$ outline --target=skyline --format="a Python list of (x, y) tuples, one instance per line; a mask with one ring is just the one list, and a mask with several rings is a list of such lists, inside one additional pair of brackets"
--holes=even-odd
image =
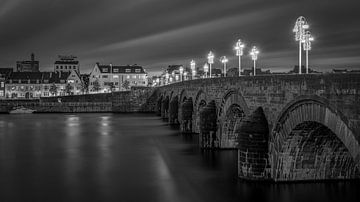
[(360, 68), (360, 29), (356, 25), (360, 16), (357, 12), (359, 5), (355, 0), (351, 0), (341, 4), (337, 1), (330, 1), (326, 0), (314, 1), (305, 0), (300, 2), (279, 0), (269, 2), (265, 0), (248, 0), (244, 1), (230, 0), (219, 2), (215, 0), (201, 0), (194, 2), (187, 0), (174, 0), (170, 2), (163, 0), (141, 0), (134, 2), (130, 0), (115, 1), (117, 0), (97, 1), (93, 0), (63, 1), (57, 0), (49, 2), (42, 0), (30, 2), (23, 0), (6, 0), (0, 2), (0, 26), (7, 29), (0, 29), (0, 67), (15, 67), (16, 61), (21, 60), (27, 60), (33, 51), (43, 70), (52, 70), (54, 62), (58, 55), (70, 54), (78, 56), (81, 66), (81, 71), (86, 72), (90, 71), (96, 62), (124, 65), (129, 64), (138, 64), (144, 66), (148, 72), (156, 72), (171, 64), (181, 64), (188, 66), (193, 58), (200, 67), (206, 60), (206, 55), (209, 51), (213, 51), (215, 55), (215, 67), (222, 67), (218, 59), (225, 54), (229, 59), (228, 68), (237, 67), (237, 60), (233, 48), (238, 38), (242, 39), (246, 45), (243, 60), (244, 68), (250, 68), (252, 61), (248, 54), (251, 47), (255, 45), (259, 48), (260, 53), (257, 66), (275, 71), (286, 71), (292, 69), (297, 63), (297, 46), (292, 31), (296, 18), (301, 15), (306, 17), (316, 40), (310, 53), (310, 66), (322, 71), (329, 71), (333, 68)]

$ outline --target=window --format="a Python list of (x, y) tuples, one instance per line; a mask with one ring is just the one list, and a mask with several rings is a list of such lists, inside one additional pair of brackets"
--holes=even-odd
[(102, 75), (102, 78), (108, 78), (108, 75)]
[(114, 79), (118, 79), (120, 77), (118, 75), (114, 75), (113, 77)]
[(126, 69), (125, 71), (126, 73), (130, 73), (131, 71), (131, 69)]
[(57, 64), (56, 69), (59, 69), (59, 66)]
[(63, 69), (63, 66), (60, 66), (60, 69)]
[(49, 92), (45, 92), (43, 93), (45, 97), (48, 97), (49, 96)]
[(1, 82), (1, 88), (4, 88), (4, 82)]
[(130, 79), (130, 75), (126, 75), (128, 76), (125, 78)]
[(108, 72), (108, 69), (107, 68), (103, 68), (103, 72)]
[(119, 82), (115, 82), (115, 85), (119, 85)]
[(114, 73), (118, 73), (119, 71), (120, 70), (116, 68), (114, 69), (113, 70)]
[(137, 73), (140, 73), (141, 71), (141, 69), (135, 69), (136, 74)]
[(133, 75), (132, 78), (135, 79), (136, 79), (136, 75)]

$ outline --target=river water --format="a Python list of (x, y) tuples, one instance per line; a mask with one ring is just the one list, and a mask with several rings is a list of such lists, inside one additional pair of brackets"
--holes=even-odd
[(177, 129), (172, 129), (158, 117), (150, 114), (31, 114), (27, 115), (0, 115), (0, 201), (137, 201), (186, 201), (206, 202), (217, 201), (272, 201), (276, 202), (289, 201), (360, 201), (360, 182), (336, 182), (281, 184), (246, 182), (237, 178), (237, 160), (236, 151), (201, 151), (197, 145), (198, 135), (181, 135)]

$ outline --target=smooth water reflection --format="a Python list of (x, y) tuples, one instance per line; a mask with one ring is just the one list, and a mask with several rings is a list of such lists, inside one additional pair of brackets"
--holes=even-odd
[(276, 184), (245, 182), (236, 178), (236, 151), (200, 151), (197, 146), (197, 136), (189, 136), (179, 135), (178, 130), (170, 128), (157, 117), (145, 114), (35, 114), (31, 115), (0, 115), (0, 201), (255, 201), (359, 201), (359, 182)]

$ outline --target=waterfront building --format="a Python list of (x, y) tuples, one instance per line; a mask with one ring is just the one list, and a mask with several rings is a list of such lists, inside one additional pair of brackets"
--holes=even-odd
[(13, 68), (0, 68), (0, 99), (4, 99), (5, 97), (5, 85), (6, 81), (9, 77), (13, 71)]
[(79, 74), (80, 72), (80, 65), (78, 60), (75, 59), (78, 57), (74, 56), (60, 56), (59, 54), (58, 58), (59, 58), (54, 64), (54, 72), (68, 72), (77, 71)]
[(33, 52), (31, 55), (31, 60), (29, 61), (17, 61), (16, 64), (16, 68), (18, 72), (39, 72), (39, 61), (35, 61), (35, 56)]
[(89, 91), (93, 93), (101, 92), (103, 93), (115, 91), (121, 91), (130, 89), (133, 86), (148, 86), (147, 74), (142, 66), (137, 65), (115, 66), (111, 64), (107, 65), (103, 65), (98, 63), (97, 62), (90, 74), (89, 81)]
[(73, 72), (13, 72), (9, 77), (6, 82), (5, 87), (5, 94), (6, 98), (17, 99), (30, 99), (42, 97), (71, 95), (76, 94), (81, 94), (81, 79), (75, 71)]

